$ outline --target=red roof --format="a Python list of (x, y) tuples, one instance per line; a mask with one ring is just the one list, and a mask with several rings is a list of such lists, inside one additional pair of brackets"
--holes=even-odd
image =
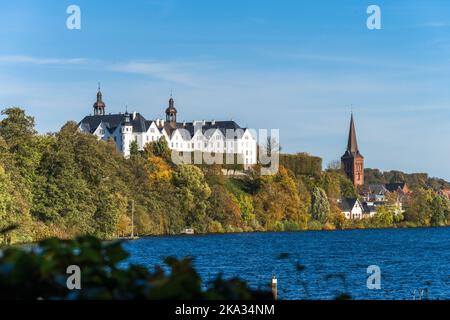
[(450, 199), (450, 189), (441, 189), (440, 193), (441, 191), (441, 195), (442, 194), (446, 196)]

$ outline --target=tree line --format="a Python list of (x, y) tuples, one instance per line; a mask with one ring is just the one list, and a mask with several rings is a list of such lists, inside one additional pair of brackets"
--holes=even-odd
[(244, 176), (229, 176), (224, 174), (229, 168), (219, 165), (201, 166), (172, 163), (170, 150), (165, 139), (147, 144), (144, 151), (139, 151), (134, 143), (130, 146), (131, 156), (126, 160), (117, 150), (113, 141), (99, 141), (96, 137), (79, 132), (76, 122), (67, 122), (57, 133), (37, 134), (34, 125), (34, 119), (19, 108), (10, 108), (2, 111), (3, 118), (0, 122), (0, 229), (12, 229), (0, 236), (0, 243), (31, 242), (55, 236), (64, 239), (84, 235), (91, 235), (104, 239), (129, 235), (131, 230), (131, 202), (134, 202), (134, 218), (135, 232), (142, 235), (178, 234), (186, 228), (194, 228), (197, 233), (260, 231), (288, 231), (314, 229), (331, 229), (353, 227), (374, 227), (404, 225), (445, 225), (449, 220), (449, 202), (432, 189), (419, 186), (414, 191), (406, 212), (400, 217), (388, 206), (379, 209), (380, 213), (376, 218), (357, 222), (346, 220), (337, 205), (337, 198), (357, 196), (355, 188), (340, 170), (330, 168), (324, 171), (317, 171), (318, 163), (322, 159), (304, 154), (284, 156), (277, 174), (270, 176), (261, 176), (257, 167)]

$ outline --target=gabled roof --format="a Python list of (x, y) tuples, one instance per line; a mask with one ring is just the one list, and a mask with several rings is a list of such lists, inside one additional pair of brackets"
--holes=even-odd
[[(176, 128), (170, 128), (165, 126), (167, 131), (171, 136), (176, 129), (183, 129), (190, 133), (190, 139), (194, 136), (197, 131), (201, 128), (203, 134), (209, 139), (215, 129), (219, 129), (224, 136), (226, 137), (227, 130), (237, 130), (235, 133), (238, 138), (242, 137), (243, 133), (244, 133), (245, 129), (240, 127), (236, 122), (232, 121), (204, 121), (204, 125), (202, 121), (195, 122), (177, 122)], [(187, 136), (186, 134), (183, 135)]]
[(440, 190), (440, 193), (443, 195), (448, 197), (449, 199), (450, 197), (450, 189), (448, 189), (444, 188)]
[(349, 212), (354, 208), (355, 204), (358, 200), (357, 198), (342, 198), (337, 204), (340, 210), (344, 212)]
[(362, 203), (363, 212), (368, 214), (372, 212), (376, 212), (376, 207), (374, 205), (370, 205), (366, 203), (368, 202), (363, 202), (365, 203)]
[(390, 191), (390, 192), (394, 192), (400, 190), (398, 189), (403, 190), (406, 184), (405, 182), (400, 182), (402, 183), (389, 183), (385, 185), (386, 189)]
[(388, 193), (388, 189), (386, 189), (385, 185), (381, 184), (370, 184), (368, 187), (371, 194), (384, 195), (387, 191)]
[(81, 125), (92, 134), (97, 128), (100, 124), (102, 122), (104, 123), (107, 129), (111, 132), (113, 131), (123, 122), (124, 118), (124, 114), (114, 114), (110, 115), (93, 115), (87, 116), (81, 120), (82, 121), (78, 124)]

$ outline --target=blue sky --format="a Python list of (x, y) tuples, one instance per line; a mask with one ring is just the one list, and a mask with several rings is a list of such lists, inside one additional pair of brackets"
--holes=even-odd
[[(409, 172), (427, 172), (431, 175), (450, 179), (450, 1), (363, 1), (359, 0), (333, 1), (195, 0), (134, 0), (129, 2), (90, 0), (54, 1), (17, 0), (0, 2), (0, 107), (21, 106), (35, 117), (39, 132), (56, 131), (68, 120), (78, 120), (90, 113), (95, 97), (97, 82), (101, 81), (107, 112), (124, 111), (127, 103), (130, 111), (139, 111), (148, 118), (161, 117), (172, 89), (181, 120), (204, 119), (234, 119), (243, 126), (255, 128), (279, 128), (282, 148), (287, 152), (306, 152), (323, 157), (325, 163), (340, 158), (345, 148), (351, 105), (355, 114), (360, 149), (366, 160), (366, 166), (384, 170), (397, 169)], [(381, 7), (382, 30), (369, 30), (366, 26), (366, 9), (371, 3)], [(66, 25), (66, 9), (71, 3), (81, 7), (81, 30), (67, 30)]]

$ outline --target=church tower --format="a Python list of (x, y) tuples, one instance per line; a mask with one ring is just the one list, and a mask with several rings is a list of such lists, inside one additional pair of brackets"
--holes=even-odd
[(166, 114), (166, 121), (169, 126), (174, 129), (175, 128), (176, 128), (177, 123), (176, 121), (177, 111), (175, 107), (174, 106), (174, 100), (172, 96), (172, 94), (169, 100), (169, 105), (165, 112)]
[(350, 126), (348, 139), (347, 150), (341, 158), (343, 168), (345, 173), (355, 186), (355, 187), (360, 186), (364, 184), (364, 157), (360, 153), (358, 148), (355, 125), (352, 112), (351, 117)]
[(102, 94), (100, 90), (100, 84), (98, 85), (97, 100), (93, 105), (94, 111), (94, 115), (105, 115), (105, 110), (106, 106), (104, 102), (102, 100)]

